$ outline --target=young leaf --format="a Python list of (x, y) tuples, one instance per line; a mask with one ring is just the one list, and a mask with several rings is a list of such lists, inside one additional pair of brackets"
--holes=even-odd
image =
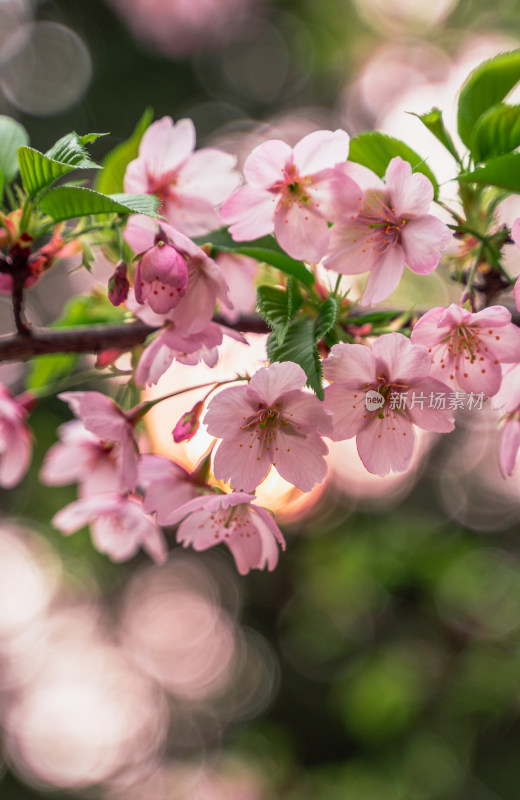
[(445, 127), (441, 111), (438, 107), (433, 107), (430, 112), (422, 114), (417, 114), (413, 112), (409, 112), (420, 120), (425, 126), (443, 145), (460, 164), (460, 157), (451, 136)]
[(143, 134), (152, 122), (154, 114), (152, 108), (147, 108), (138, 123), (130, 138), (116, 146), (105, 158), (102, 163), (102, 171), (97, 175), (95, 185), (96, 190), (106, 194), (124, 191), (124, 177), (128, 164), (138, 156), (139, 147)]
[(14, 120), (7, 116), (0, 115), (0, 172), (2, 173), (5, 184), (10, 183), (16, 175), (18, 171), (18, 162), (17, 153), (18, 147), (28, 145), (29, 137), (24, 127)]
[(46, 157), (55, 161), (72, 166), (75, 168), (88, 169), (92, 168), (99, 169), (101, 168), (93, 161), (84, 146), (84, 142), (92, 141), (96, 138), (104, 134), (88, 134), (85, 136), (80, 136), (73, 132), (62, 137), (54, 144), (52, 148), (45, 153)]
[(471, 149), (475, 162), (479, 163), (494, 157), (508, 153), (520, 146), (520, 106), (510, 106), (503, 104), (499, 104), (490, 108), (481, 116), (476, 124), (472, 137)]
[(410, 163), (414, 172), (421, 172), (432, 182), (435, 198), (438, 193), (438, 184), (434, 175), (422, 158), (406, 144), (395, 138), (376, 131), (362, 133), (350, 140), (349, 160), (361, 164), (376, 173), (379, 177), (384, 178), (388, 165), (393, 158), (398, 156)]
[(321, 361), (315, 341), (314, 322), (310, 319), (304, 318), (290, 325), (282, 345), (278, 344), (274, 333), (269, 336), (267, 345), (268, 355), (271, 362), (282, 361), (291, 361), (300, 365), (304, 370), (307, 376), (307, 383), (314, 391), (320, 400), (324, 400), (324, 394), (322, 380), (322, 372)]
[(490, 160), (484, 165), (471, 172), (462, 173), (459, 177), (459, 180), (476, 183), (480, 185), (490, 185), (499, 187), (515, 193), (520, 193), (520, 153), (510, 153)]
[(314, 323), (314, 337), (316, 344), (330, 332), (334, 327), (337, 321), (338, 315), (338, 301), (334, 296), (330, 295), (324, 302)]
[(294, 280), (290, 277), (287, 291), (283, 289), (269, 286), (260, 286), (257, 290), (257, 305), (260, 314), (273, 331), (278, 345), (282, 345), (284, 340), (292, 318), (301, 305), (302, 300)]
[(471, 148), (473, 131), (476, 122), (486, 110), (501, 102), (520, 80), (520, 49), (509, 52), (503, 53), (479, 65), (468, 77), (461, 90), (458, 107), (458, 132), (464, 144)]
[(57, 222), (84, 216), (115, 213), (130, 214), (142, 214), (152, 217), (158, 217), (159, 199), (152, 195), (105, 195), (86, 188), (67, 186), (61, 186), (47, 192), (40, 201), (41, 210)]

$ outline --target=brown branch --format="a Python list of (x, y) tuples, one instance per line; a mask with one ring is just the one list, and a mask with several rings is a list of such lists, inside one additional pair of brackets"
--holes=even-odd
[[(29, 333), (23, 334), (19, 333), (0, 337), (0, 361), (19, 360), (27, 359), (38, 355), (60, 353), (95, 353), (111, 349), (127, 350), (144, 343), (147, 337), (157, 329), (138, 321), (127, 324), (119, 325), (96, 325), (65, 329), (31, 329)], [(231, 324), (217, 316), (214, 321), (242, 332), (266, 333), (270, 329), (258, 316), (241, 316), (235, 323)]]

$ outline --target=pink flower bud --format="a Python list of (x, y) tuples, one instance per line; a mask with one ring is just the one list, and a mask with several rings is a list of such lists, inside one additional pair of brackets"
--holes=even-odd
[(186, 293), (188, 284), (188, 271), (186, 258), (171, 245), (161, 240), (147, 250), (137, 264), (134, 289), (137, 302), (141, 304), (147, 303), (155, 313), (164, 314), (176, 306)]
[(191, 410), (183, 415), (177, 423), (172, 432), (174, 442), (178, 443), (191, 440), (199, 428), (200, 418), (204, 405), (204, 401), (198, 401)]
[(127, 299), (128, 293), (130, 286), (127, 276), (127, 266), (122, 260), (116, 265), (115, 270), (108, 283), (108, 296), (111, 302), (114, 306), (118, 306)]

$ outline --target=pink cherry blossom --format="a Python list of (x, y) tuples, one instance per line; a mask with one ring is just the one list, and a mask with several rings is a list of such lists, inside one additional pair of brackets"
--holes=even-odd
[[(228, 285), (222, 273), (214, 260), (210, 258), (204, 250), (193, 243), (190, 239), (167, 224), (161, 223), (161, 233), (175, 249), (185, 259), (188, 272), (188, 283), (186, 292), (174, 308), (168, 311), (162, 321), (168, 319), (175, 322), (178, 327), (185, 335), (205, 328), (212, 318), (217, 302), (232, 308), (228, 293)], [(156, 223), (147, 217), (132, 216), (125, 229), (124, 238), (137, 254), (145, 252), (154, 246), (158, 230)]]
[(78, 483), (81, 497), (106, 492), (116, 492), (123, 488), (121, 478), (121, 468), (116, 458), (117, 448), (102, 441), (94, 433), (88, 432), (80, 420), (72, 420), (61, 425), (58, 430), (60, 440), (48, 450), (40, 474), (40, 481), (46, 485), (57, 486)]
[(504, 413), (499, 442), (499, 465), (504, 478), (513, 474), (516, 464), (520, 443), (520, 364), (516, 364), (504, 369), (501, 387), (499, 391), (493, 398), (493, 404), (495, 408), (503, 408)]
[(164, 117), (150, 125), (141, 140), (138, 157), (127, 166), (124, 183), (125, 192), (154, 194), (162, 200), (161, 212), (172, 226), (188, 236), (196, 236), (204, 234), (219, 227), (217, 208), (239, 184), (239, 174), (234, 170), (235, 156), (214, 148), (203, 148), (195, 152), (195, 128), (191, 119), (182, 119), (175, 124), (170, 117)]
[(399, 157), (390, 160), (384, 183), (371, 171), (357, 164), (349, 165), (344, 169), (359, 184), (362, 203), (359, 213), (346, 214), (333, 226), (328, 253), (323, 263), (326, 268), (344, 274), (370, 273), (362, 301), (364, 305), (373, 305), (387, 298), (398, 285), (405, 265), (418, 274), (430, 274), (438, 265), (441, 253), (452, 239), (451, 231), (440, 219), (428, 213), (433, 197), (433, 187), (427, 177), (420, 173), (413, 173), (410, 164)]
[(136, 300), (141, 304), (148, 303), (154, 312), (164, 314), (176, 307), (186, 293), (188, 284), (188, 270), (185, 258), (170, 244), (162, 239), (163, 235), (160, 230), (156, 237), (156, 243), (142, 255), (137, 264), (134, 288)]
[(256, 372), (248, 384), (223, 390), (210, 401), (204, 421), (210, 434), (223, 439), (216, 452), (213, 468), (216, 479), (230, 482), (233, 488), (250, 492), (264, 480), (271, 467), (275, 466), (280, 475), (303, 491), (309, 491), (326, 477), (327, 467), (324, 456), (329, 450), (320, 435), (331, 432), (332, 423), (322, 403), (312, 394), (302, 391), (307, 379), (302, 367), (291, 362), (273, 364)]
[(454, 386), (460, 386), (463, 390), (492, 396), (499, 390), (502, 378), (501, 363), (520, 363), (520, 330), (511, 321), (511, 313), (502, 306), (493, 306), (474, 313), (452, 303), (448, 308), (439, 307), (430, 310), (416, 323), (411, 335), (412, 343), (427, 346), (433, 360), (432, 375)]
[(52, 524), (66, 534), (72, 533), (90, 523), (94, 546), (101, 552), (107, 554), (114, 562), (123, 562), (134, 556), (141, 546), (160, 565), (167, 559), (167, 545), (161, 533), (150, 517), (146, 515), (140, 502), (134, 498), (114, 493), (105, 493), (79, 499), (65, 507), (54, 516)]
[(270, 140), (256, 147), (245, 162), (244, 171), (248, 184), (234, 193), (224, 204), (221, 210), (221, 220), (230, 226), (229, 230), (234, 240), (251, 240), (273, 232), (282, 248), (294, 258), (317, 262), (324, 256), (329, 242), (328, 221), (335, 221), (340, 211), (346, 215), (356, 214), (359, 208), (360, 195), (359, 188), (341, 169), (335, 169), (336, 165), (344, 163), (348, 155), (349, 135), (343, 130), (329, 131), (323, 130), (306, 135), (292, 150), (283, 140)]
[(170, 516), (180, 507), (197, 496), (199, 490), (192, 476), (179, 465), (167, 458), (156, 454), (145, 454), (139, 459), (138, 478), (139, 485), (144, 491), (143, 509), (148, 513), (156, 512), (156, 517), (159, 524), (166, 526), (170, 525)]
[(256, 306), (256, 290), (254, 280), (258, 272), (258, 263), (255, 259), (239, 254), (221, 251), (216, 255), (215, 260), (229, 286), (229, 295), (233, 308), (229, 309), (225, 307), (219, 309), (221, 316), (231, 324), (236, 322), (241, 314), (253, 312)]
[(186, 547), (190, 545), (197, 551), (202, 551), (221, 543), (226, 544), (234, 557), (239, 574), (245, 575), (252, 569), (267, 569), (271, 571), (277, 566), (279, 555), (279, 545), (285, 550), (285, 540), (271, 514), (265, 509), (254, 504), (254, 495), (241, 492), (233, 492), (228, 494), (202, 496), (185, 503), (169, 516), (169, 524), (174, 524), (184, 519), (177, 532), (177, 540)]
[[(430, 407), (430, 397), (440, 394), (445, 396), (450, 392), (446, 385), (430, 376), (431, 359), (426, 349), (411, 343), (403, 334), (391, 333), (379, 337), (371, 348), (358, 344), (336, 344), (323, 364), (324, 376), (333, 384), (325, 389), (325, 405), (333, 413), (333, 430), (331, 438), (336, 442), (356, 436), (358, 455), (369, 472), (382, 476), (390, 471), (403, 472), (408, 468), (413, 455), (415, 444), (415, 426), (429, 431), (448, 432), (454, 428), (453, 416), (441, 408)], [(368, 390), (381, 395), (384, 401), (382, 406), (371, 411), (365, 403)]]
[(57, 397), (68, 403), (75, 416), (81, 419), (86, 430), (97, 436), (102, 443), (115, 446), (114, 456), (119, 464), (121, 486), (122, 490), (134, 491), (137, 480), (137, 470), (138, 448), (134, 437), (132, 421), (132, 411), (125, 413), (108, 397), (98, 392), (88, 391), (63, 392)]
[(22, 402), (11, 395), (5, 386), (0, 383), (0, 486), (7, 489), (14, 487), (21, 481), (28, 468), (32, 450), (31, 435), (26, 423), (27, 412)]
[(203, 362), (210, 367), (214, 367), (218, 360), (218, 347), (222, 342), (224, 334), (244, 344), (249, 344), (243, 335), (224, 326), (214, 323), (210, 323), (202, 330), (189, 334), (181, 333), (175, 323), (166, 321), (161, 330), (145, 348), (139, 360), (135, 375), (135, 380), (138, 386), (154, 386), (174, 361), (191, 366)]

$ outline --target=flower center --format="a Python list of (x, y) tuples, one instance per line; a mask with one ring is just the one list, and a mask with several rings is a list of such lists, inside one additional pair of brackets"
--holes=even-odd
[(393, 249), (401, 244), (402, 238), (402, 230), (409, 220), (397, 217), (395, 208), (389, 206), (385, 199), (376, 193), (365, 197), (365, 205), (361, 212), (354, 218), (353, 227), (359, 234), (352, 242), (357, 242), (360, 238), (364, 245), (362, 252), (370, 249), (375, 251), (377, 256), (383, 255), (388, 249)]

